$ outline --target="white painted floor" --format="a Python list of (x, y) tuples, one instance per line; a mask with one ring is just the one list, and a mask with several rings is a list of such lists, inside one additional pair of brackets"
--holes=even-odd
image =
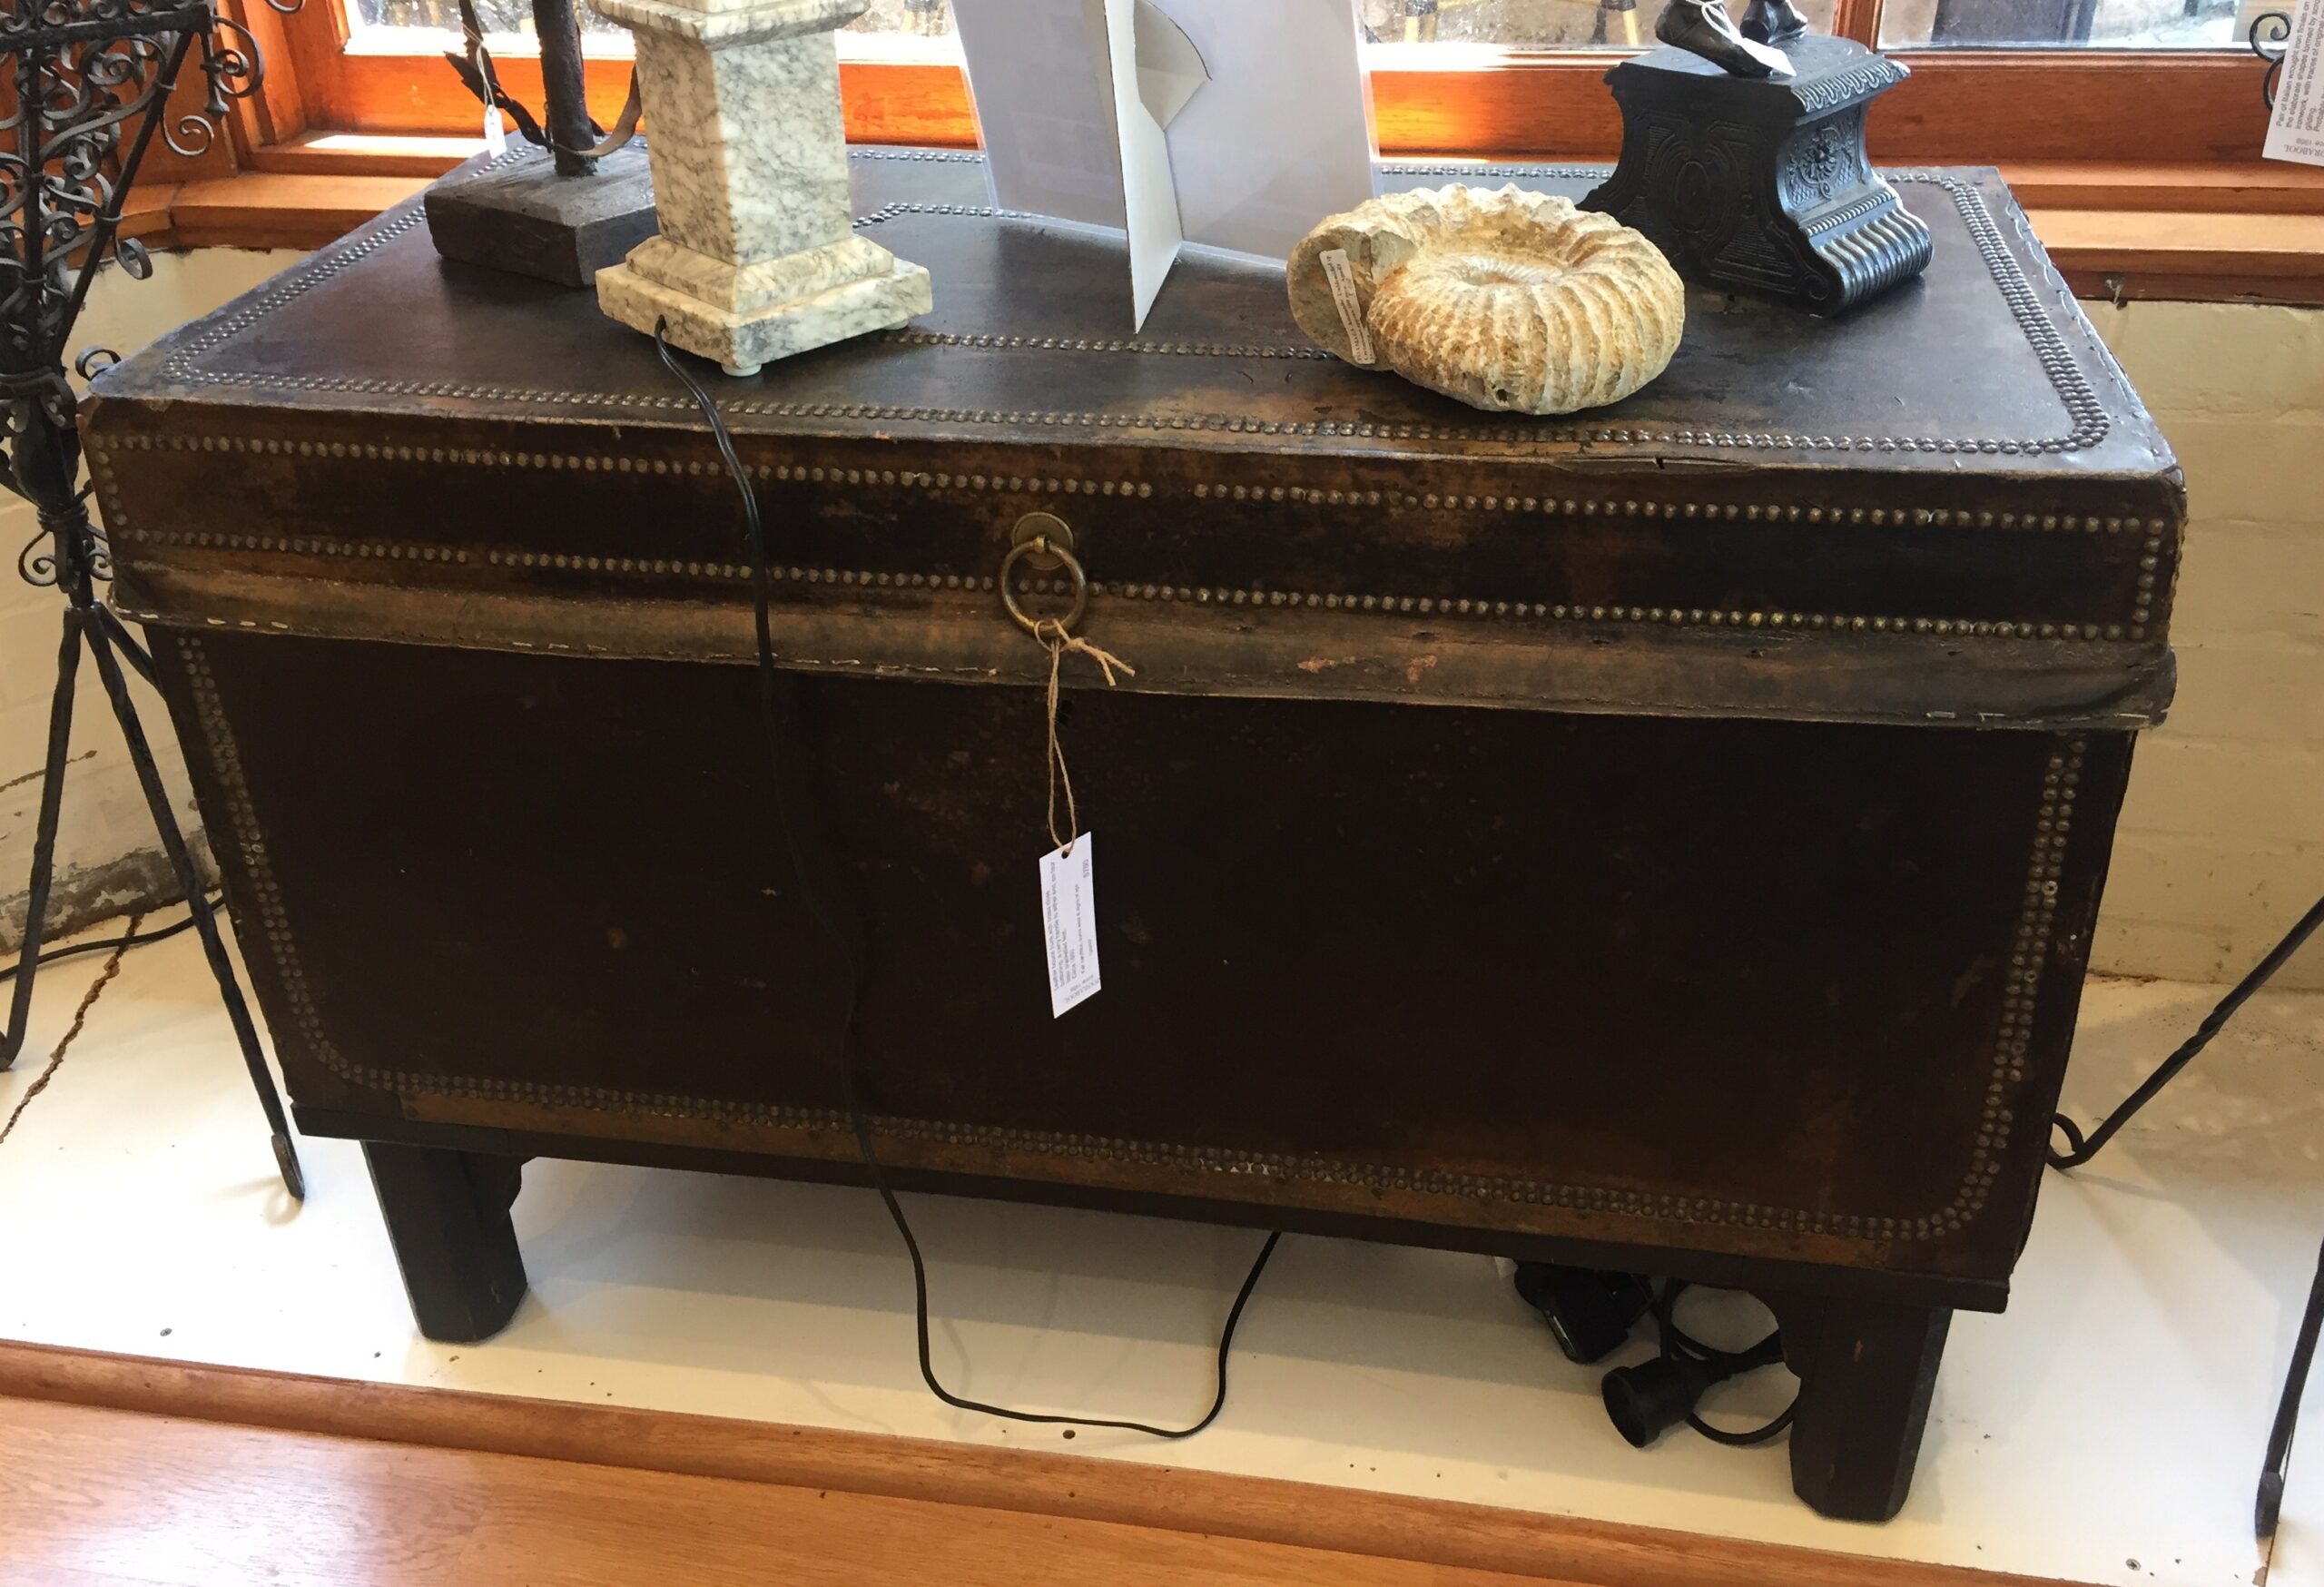
[[(1599, 1409), (1595, 1372), (1569, 1365), (1489, 1259), (1287, 1237), (1243, 1322), (1226, 1415), (1188, 1443), (1009, 1424), (942, 1407), (915, 1376), (909, 1267), (871, 1193), (563, 1163), (532, 1165), (516, 1212), (534, 1289), (507, 1333), (485, 1346), (431, 1346), (413, 1333), (357, 1149), (338, 1141), (303, 1142), (311, 1197), (295, 1208), (276, 1184), (262, 1124), (190, 935), (125, 956), (40, 1094), (25, 1099), (106, 962), (102, 954), (53, 967), (42, 981), (32, 1048), (1, 1083), (0, 1336), (210, 1362), (1037, 1447), (1380, 1489), (2091, 1582), (2324, 1587), (2324, 1404), (2310, 1404), (2312, 1460), (2299, 1463), (2271, 1568), (2250, 1532), (2254, 1474), (2324, 1223), (2324, 1120), (2318, 1101), (2324, 996), (2263, 997), (2093, 1169), (2049, 1181), (2008, 1315), (1956, 1320), (1912, 1502), (1885, 1528), (1822, 1522), (1791, 1498), (1782, 1446), (1732, 1452), (1681, 1432), (1644, 1454), (1621, 1444)], [(1216, 1331), (1256, 1237), (1171, 1223), (914, 1197), (908, 1203), (933, 1267), (940, 1371), (957, 1392), (1022, 1405), (1184, 1423), (1206, 1406)], [(2213, 989), (2103, 981), (2091, 987), (2067, 1101), (2093, 1120), (2195, 1025)], [(1788, 1380), (1732, 1386), (1731, 1424), (1780, 1405)]]

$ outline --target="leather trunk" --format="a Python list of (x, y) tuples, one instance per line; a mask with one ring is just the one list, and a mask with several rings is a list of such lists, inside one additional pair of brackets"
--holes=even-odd
[[(990, 211), (974, 155), (858, 150), (860, 225), (936, 278), (931, 318), (715, 387), (767, 518), (798, 809), (777, 820), (758, 728), (748, 571), (734, 492), (699, 416), (645, 339), (598, 317), (589, 296), (438, 260), (410, 204), (101, 379), (85, 429), (126, 614), (147, 626), (302, 1127), (371, 1139), (850, 1178), (857, 1149), (842, 1113), (840, 965), (798, 906), (789, 842), (826, 869), (868, 951), (858, 1062), (874, 1143), (902, 1182), (1596, 1262), (1797, 1292), (1998, 1308), (2029, 1220), (2134, 734), (2162, 716), (2183, 494), (2171, 454), (1989, 171), (1891, 172), (1936, 239), (1928, 275), (1838, 323), (1699, 290), (1669, 373), (1620, 408), (1557, 420), (1479, 413), (1305, 345), (1273, 270), (1190, 255), (1136, 335), (1121, 257), (1103, 240)], [(1091, 583), (1085, 634), (1136, 667), (1114, 687), (1068, 655), (1060, 732), (1098, 871), (1103, 991), (1052, 1020), (1035, 875), (1045, 835), (1043, 649), (1005, 616), (994, 579), (1022, 518), (1060, 518)], [(1579, 195), (1601, 169), (1393, 164), (1384, 184), (1512, 179)], [(1063, 576), (1039, 575), (1022, 599), (1058, 610)]]

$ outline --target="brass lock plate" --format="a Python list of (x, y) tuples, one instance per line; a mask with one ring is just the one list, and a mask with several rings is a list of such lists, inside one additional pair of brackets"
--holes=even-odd
[[(1045, 537), (1049, 544), (1072, 553), (1076, 548), (1076, 538), (1072, 527), (1058, 515), (1045, 511), (1034, 511), (1020, 518), (1013, 527), (1011, 538), (1012, 547), (1025, 545)], [(1046, 550), (1029, 553), (1023, 559), (1026, 565), (1045, 572), (1054, 571), (1063, 565), (1060, 558)]]

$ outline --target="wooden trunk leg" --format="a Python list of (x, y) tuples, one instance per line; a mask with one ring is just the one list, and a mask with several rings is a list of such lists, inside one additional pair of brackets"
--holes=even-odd
[(520, 1183), (521, 1162), (512, 1158), (366, 1141), (364, 1152), (416, 1322), (423, 1336), (440, 1342), (477, 1342), (493, 1336), (507, 1324), (527, 1290), (527, 1279), (509, 1211)]
[(1908, 1495), (1951, 1314), (1950, 1308), (1879, 1305), (1804, 1297), (1768, 1297), (1782, 1329), (1786, 1360), (1802, 1382), (1789, 1444), (1794, 1491), (1817, 1513), (1838, 1519), (1881, 1522), (1894, 1517)]

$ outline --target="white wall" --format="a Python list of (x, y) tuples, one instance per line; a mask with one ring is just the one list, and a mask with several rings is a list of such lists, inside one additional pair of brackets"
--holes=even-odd
[[(2087, 307), (2177, 447), (2188, 474), (2193, 518), (2173, 625), (2182, 684), (2170, 723), (2141, 743), (2094, 958), (2105, 971), (2195, 980), (2234, 980), (2324, 891), (2324, 497), (2312, 472), (2324, 458), (2324, 310), (2142, 302)], [(56, 596), (15, 580), (13, 555), (34, 529), (29, 513), (11, 499), (0, 520), (0, 948), (20, 922), (56, 634)], [(92, 675), (84, 674), (60, 860), (64, 907), (74, 918), (96, 919), (140, 898), (170, 896), (142, 800)], [(206, 311), (286, 265), (296, 256), (218, 250), (158, 257), (154, 279), (139, 284), (110, 273), (93, 295), (84, 340), (128, 351), (171, 326)], [(194, 821), (162, 712), (140, 686), (189, 825)], [(2283, 983), (2324, 989), (2324, 941), (2286, 971)]]
[[(2181, 676), (2170, 722), (2140, 743), (2094, 952), (2099, 967), (2114, 972), (2211, 981), (2238, 979), (2324, 891), (2324, 497), (2316, 470), (2324, 466), (2324, 310), (2241, 305), (2137, 302), (2122, 308), (2084, 305), (2161, 423), (2187, 472), (2191, 519), (2171, 630)], [(2277, 983), (2324, 990), (2324, 936), (2283, 971)]]
[[(107, 917), (142, 902), (172, 898), (177, 892), (154, 837), (152, 821), (94, 668), (84, 660), (80, 675), (50, 920), (60, 930)], [(60, 633), (62, 603), (54, 588), (34, 588), (16, 577), (16, 553), (38, 530), (33, 510), (12, 494), (0, 494), (0, 952), (20, 939)], [(76, 334), (76, 349), (103, 345), (127, 355), (172, 328), (215, 308), (296, 261), (298, 253), (210, 250), (156, 255), (153, 278), (139, 283), (109, 266), (94, 285)], [(168, 718), (158, 698), (133, 675), (131, 682), (185, 825), (199, 830)]]

